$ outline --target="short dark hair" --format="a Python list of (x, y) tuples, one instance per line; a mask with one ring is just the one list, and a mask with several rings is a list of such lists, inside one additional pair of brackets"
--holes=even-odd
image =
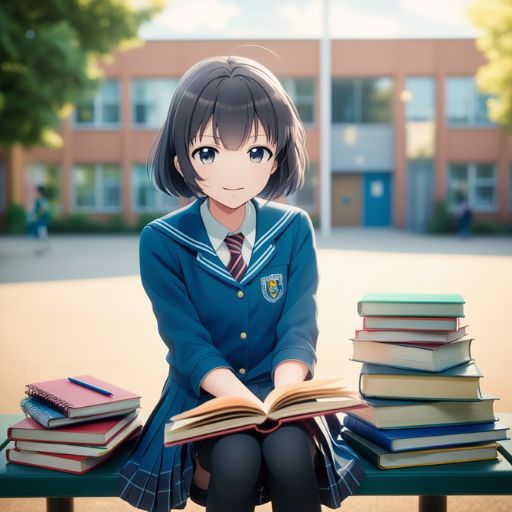
[(45, 186), (41, 185), (38, 185), (36, 188), (39, 193), (44, 196), (46, 194), (46, 190)]
[[(276, 144), (277, 170), (271, 175), (267, 184), (259, 196), (268, 199), (290, 194), (302, 186), (304, 179), (304, 172), (308, 159), (305, 147), (305, 133), (295, 106), (273, 73), (254, 60), (237, 56), (216, 56), (196, 63), (182, 77), (171, 100), (166, 120), (156, 139), (156, 148), (153, 155), (153, 144), (148, 157), (148, 167), (153, 181), (160, 190), (172, 196), (195, 197), (205, 196), (198, 185), (200, 178), (191, 164), (188, 152), (189, 146), (198, 134), (201, 139), (208, 122), (212, 120), (213, 134), (218, 145), (219, 141), (229, 149), (236, 149), (248, 139), (253, 128), (257, 134), (259, 120), (270, 143)], [(174, 163), (174, 156), (178, 157), (183, 177), (177, 170)], [(228, 146), (227, 141), (233, 142), (233, 137), (237, 144)]]

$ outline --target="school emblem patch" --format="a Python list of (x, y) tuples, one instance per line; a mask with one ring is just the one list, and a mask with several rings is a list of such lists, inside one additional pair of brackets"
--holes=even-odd
[(262, 293), (265, 299), (270, 302), (275, 302), (279, 300), (282, 296), (284, 292), (284, 283), (282, 274), (273, 274), (261, 278), (261, 283)]

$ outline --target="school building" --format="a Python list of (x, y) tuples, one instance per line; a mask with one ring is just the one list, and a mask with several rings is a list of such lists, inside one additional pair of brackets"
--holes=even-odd
[(422, 232), (437, 199), (444, 199), (453, 211), (466, 197), (477, 219), (511, 223), (512, 219), (512, 138), (487, 119), (486, 96), (478, 92), (475, 81), (476, 71), (485, 61), (472, 39), (429, 40), (395, 40), (332, 40), (332, 121), (330, 134), (320, 134), (319, 111), (319, 40), (251, 40), (249, 44), (264, 46), (278, 55), (253, 47), (234, 50), (247, 41), (223, 40), (193, 41), (173, 40), (151, 41), (122, 53), (115, 52), (112, 63), (102, 65), (106, 76), (101, 88), (93, 100), (77, 107), (62, 124), (63, 147), (57, 151), (38, 147), (29, 151), (16, 148), (8, 152), (0, 149), (0, 218), (10, 203), (18, 203), (30, 208), (36, 184), (45, 184), (51, 188), (53, 207), (60, 216), (83, 212), (99, 219), (121, 214), (128, 222), (133, 222), (142, 214), (167, 212), (184, 203), (154, 190), (147, 178), (145, 164), (149, 149), (166, 114), (170, 99), (179, 77), (195, 62), (214, 55), (242, 54), (260, 61), (275, 73), (296, 105), (305, 126), (310, 163), (304, 188), (287, 200), (308, 210), (313, 217), (319, 217), (320, 136), (330, 136), (332, 143), (330, 186), (332, 226), (392, 226)]

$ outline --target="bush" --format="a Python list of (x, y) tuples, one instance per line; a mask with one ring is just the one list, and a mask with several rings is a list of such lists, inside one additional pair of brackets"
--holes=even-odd
[(23, 206), (13, 203), (7, 207), (6, 212), (6, 232), (12, 234), (23, 234), (27, 233), (28, 225), (27, 218), (27, 214)]
[(503, 235), (512, 234), (512, 225), (508, 224), (505, 224), (493, 221), (474, 221), (471, 225), (471, 232), (477, 234)]
[(159, 218), (163, 215), (161, 212), (153, 212), (151, 213), (143, 213), (139, 215), (139, 218), (136, 227), (138, 232), (140, 232), (144, 227), (146, 225), (153, 220)]
[(50, 232), (59, 233), (111, 233), (127, 233), (136, 231), (136, 226), (129, 225), (121, 214), (114, 215), (106, 221), (100, 221), (93, 219), (90, 215), (83, 213), (77, 213), (62, 217), (52, 220), (49, 226)]
[(457, 226), (455, 217), (448, 209), (445, 200), (436, 200), (433, 213), (427, 222), (426, 228), (428, 233), (439, 234), (453, 233), (457, 231)]

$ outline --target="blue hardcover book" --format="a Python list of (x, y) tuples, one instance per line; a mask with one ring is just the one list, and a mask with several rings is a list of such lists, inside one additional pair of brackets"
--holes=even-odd
[(359, 386), (360, 394), (364, 397), (386, 398), (410, 400), (477, 400), (481, 398), (480, 385), (480, 379), (482, 375), (474, 361), (470, 362), (436, 373), (369, 364), (363, 364), (360, 375)]
[(103, 419), (118, 416), (123, 416), (137, 409), (128, 409), (119, 411), (99, 414), (82, 418), (68, 418), (60, 412), (52, 408), (39, 400), (32, 398), (25, 398), (21, 400), (20, 405), (24, 413), (29, 416), (43, 426), (47, 428), (53, 428)]
[(492, 442), (507, 439), (507, 431), (509, 427), (498, 423), (492, 422), (451, 426), (435, 426), (424, 428), (412, 428), (380, 430), (352, 416), (345, 416), (343, 423), (346, 428), (392, 452), (463, 445)]

